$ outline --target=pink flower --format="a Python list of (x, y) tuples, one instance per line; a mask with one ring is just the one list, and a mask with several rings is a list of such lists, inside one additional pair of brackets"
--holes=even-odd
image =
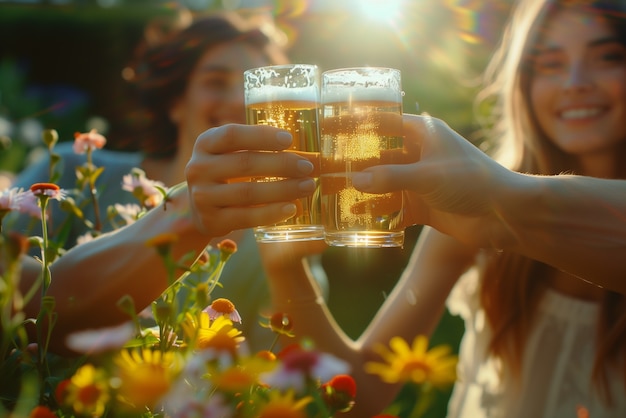
[(38, 197), (31, 191), (20, 192), (15, 198), (15, 210), (19, 211), (20, 213), (24, 213), (36, 218), (41, 219), (42, 215)]
[(278, 354), (279, 366), (271, 372), (262, 374), (259, 379), (270, 386), (285, 390), (292, 388), (299, 392), (305, 390), (308, 379), (318, 379), (322, 381), (328, 381), (335, 376), (339, 374), (347, 374), (349, 371), (349, 365), (344, 361), (327, 353), (323, 353), (301, 347), (298, 345), (292, 345), (287, 347)]
[(94, 329), (80, 331), (69, 335), (66, 342), (68, 347), (78, 353), (99, 353), (119, 349), (134, 336), (135, 330), (132, 322), (126, 322), (119, 325), (106, 328)]
[(128, 226), (133, 223), (137, 220), (139, 215), (141, 211), (141, 207), (136, 204), (126, 204), (124, 205), (117, 203), (114, 206), (116, 213), (125, 221)]
[(0, 192), (0, 211), (7, 211), (18, 210), (19, 204), (20, 194), (24, 193), (22, 189), (14, 188), (6, 189)]
[(141, 202), (147, 207), (156, 207), (163, 199), (163, 195), (159, 189), (160, 188), (165, 190), (166, 188), (163, 183), (151, 180), (145, 177), (145, 173), (139, 169), (134, 169), (131, 173), (123, 177), (122, 189), (131, 192)]
[(102, 135), (97, 133), (97, 129), (93, 129), (89, 132), (85, 133), (80, 133), (76, 132), (74, 135), (75, 139), (73, 146), (73, 149), (76, 154), (84, 154), (85, 152), (103, 148), (106, 143), (106, 138)]

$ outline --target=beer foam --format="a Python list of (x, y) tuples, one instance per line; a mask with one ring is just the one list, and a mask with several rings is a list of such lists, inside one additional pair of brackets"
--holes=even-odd
[(271, 101), (296, 101), (319, 102), (318, 66), (303, 64), (294, 64), (292, 65), (284, 65), (261, 67), (254, 69), (248, 70), (244, 72), (244, 82), (245, 98), (246, 104), (252, 104)]
[(337, 88), (325, 89), (323, 90), (321, 100), (323, 104), (351, 101), (372, 101), (391, 102), (402, 103), (402, 92), (386, 88), (380, 87), (346, 86), (342, 86)]
[(302, 87), (292, 87), (273, 86), (261, 86), (246, 91), (246, 103), (248, 105), (262, 102), (275, 101), (296, 101), (319, 102), (319, 92), (316, 86)]
[(400, 78), (400, 72), (397, 70), (382, 68), (366, 67), (364, 68), (352, 68), (328, 71), (323, 74), (322, 89), (322, 103), (328, 103), (357, 100), (358, 101), (379, 101), (402, 102), (402, 92)]

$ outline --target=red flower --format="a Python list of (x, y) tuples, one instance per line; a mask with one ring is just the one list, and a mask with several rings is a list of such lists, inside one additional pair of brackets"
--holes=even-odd
[(347, 412), (353, 408), (356, 395), (356, 384), (353, 378), (348, 375), (341, 374), (334, 377), (328, 382), (321, 386), (322, 396), (325, 402), (332, 411), (341, 412)]
[(44, 406), (36, 406), (31, 412), (29, 416), (29, 418), (57, 418), (56, 414), (49, 409), (48, 407)]

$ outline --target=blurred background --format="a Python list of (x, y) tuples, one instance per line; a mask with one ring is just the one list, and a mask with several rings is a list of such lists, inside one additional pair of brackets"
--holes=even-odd
[[(56, 128), (62, 141), (72, 140), (74, 133), (96, 128), (108, 138), (107, 148), (133, 149), (132, 126), (134, 122), (123, 72), (148, 23), (175, 16), (182, 8), (195, 15), (224, 9), (235, 10), (271, 22), (280, 36), (284, 36), (291, 61), (316, 64), (323, 69), (365, 65), (394, 67), (403, 71), (404, 111), (408, 113), (426, 112), (443, 119), (470, 140), (481, 142), (473, 101), (480, 87), (480, 76), (498, 41), (513, 0), (80, 0), (0, 0), (0, 171), (4, 173), (2, 187), (7, 187), (9, 179), (42, 153), (41, 132), (43, 128)], [(406, 246), (401, 249), (329, 249), (323, 259), (330, 281), (330, 306), (339, 322), (354, 338), (363, 330), (397, 280), (408, 259), (421, 228), (415, 227), (407, 230)], [(450, 344), (456, 351), (463, 326), (459, 319), (446, 314), (432, 340), (432, 344)], [(428, 417), (444, 416), (448, 393), (442, 393)], [(412, 395), (407, 394), (403, 402), (411, 403)], [(357, 299), (345, 300), (352, 293)]]

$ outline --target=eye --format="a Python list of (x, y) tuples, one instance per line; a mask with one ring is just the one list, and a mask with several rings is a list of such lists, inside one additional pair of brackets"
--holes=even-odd
[(590, 56), (591, 62), (596, 68), (612, 68), (626, 65), (626, 47), (618, 42), (612, 42), (592, 48)]
[(208, 89), (218, 91), (222, 91), (226, 90), (230, 88), (232, 83), (232, 77), (226, 74), (220, 73), (212, 73), (205, 76), (202, 81), (202, 85)]
[(547, 75), (561, 73), (567, 66), (567, 58), (563, 52), (552, 50), (540, 50), (533, 53), (530, 58), (531, 60), (531, 66), (533, 73)]

